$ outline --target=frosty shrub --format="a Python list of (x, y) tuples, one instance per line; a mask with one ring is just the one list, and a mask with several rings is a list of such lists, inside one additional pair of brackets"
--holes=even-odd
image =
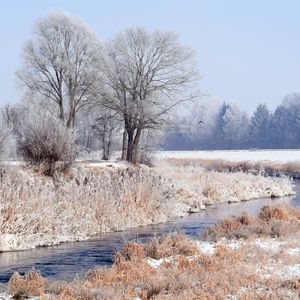
[(66, 128), (56, 117), (45, 114), (46, 115), (29, 114), (25, 119), (22, 127), (17, 131), (17, 148), (18, 154), (22, 156), (25, 161), (33, 165), (41, 168), (42, 172), (46, 175), (53, 175), (55, 171), (64, 171), (68, 169), (72, 163), (74, 157), (73, 150), (73, 135), (72, 131)]
[(8, 148), (8, 144), (11, 130), (10, 130), (9, 126), (5, 123), (2, 117), (0, 117), (0, 156), (2, 157), (6, 152)]

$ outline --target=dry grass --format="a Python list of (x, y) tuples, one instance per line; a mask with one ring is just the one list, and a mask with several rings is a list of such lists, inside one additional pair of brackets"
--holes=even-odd
[(264, 197), (277, 197), (293, 194), (292, 183), (288, 178), (267, 178), (251, 174), (239, 173), (231, 174), (205, 170), (199, 167), (162, 165), (153, 169), (145, 166), (137, 167), (116, 164), (101, 166), (93, 165), (75, 168), (65, 174), (57, 174), (52, 178), (37, 173), (32, 170), (20, 167), (6, 170), (1, 178), (0, 187), (0, 251), (22, 250), (36, 246), (51, 245), (69, 241), (84, 240), (92, 237), (101, 232), (124, 230), (130, 228), (169, 221), (175, 217), (181, 216), (190, 210), (204, 209), (208, 205), (247, 200)]
[(234, 161), (219, 159), (167, 159), (169, 164), (176, 167), (183, 166), (188, 167), (186, 166), (200, 167), (204, 168), (209, 171), (228, 172), (238, 172), (251, 173), (255, 175), (274, 176), (281, 176), (283, 175), (295, 178), (300, 178), (300, 162), (296, 161), (292, 162), (264, 162), (238, 161)]
[[(193, 165), (194, 160), (188, 160), (188, 164), (183, 164), (181, 159), (167, 162), (161, 161), (159, 165), (155, 168), (163, 177), (170, 178), (174, 182), (177, 194), (182, 201), (195, 208), (202, 208), (208, 205), (213, 205), (223, 203), (237, 202), (259, 198), (270, 197), (280, 197), (294, 194), (292, 182), (289, 178), (284, 177), (274, 178), (251, 174), (252, 173), (236, 172), (234, 173), (211, 171), (206, 170), (199, 165)], [(176, 162), (180, 162), (177, 166)]]
[(106, 167), (75, 169), (69, 174), (61, 175), (54, 179), (38, 174), (26, 169), (16, 169), (7, 171), (0, 184), (0, 246), (5, 246), (5, 240), (21, 249), (35, 246), (51, 244), (67, 241), (87, 239), (100, 232), (106, 232), (120, 230), (168, 221), (184, 212), (177, 210), (178, 203), (174, 189), (170, 181), (161, 177), (148, 167), (140, 167), (120, 166), (118, 167)]
[(174, 235), (169, 235), (165, 237), (152, 239), (151, 241), (144, 246), (146, 256), (155, 259), (159, 259), (165, 257), (180, 255), (184, 255), (189, 256), (196, 254), (198, 252), (198, 248), (196, 247), (195, 243), (190, 240), (186, 235), (182, 234), (176, 234)]
[(208, 241), (212, 241), (216, 242), (222, 238), (231, 239), (238, 239), (243, 238), (243, 239), (263, 237), (284, 237), (288, 236), (293, 232), (296, 237), (300, 232), (300, 211), (297, 209), (291, 208), (287, 206), (266, 206), (261, 209), (259, 214), (257, 217), (253, 217), (246, 214), (238, 217), (234, 217), (220, 221), (218, 224), (208, 229), (203, 238)]
[[(219, 241), (214, 245), (215, 249), (214, 254), (208, 255), (200, 251), (195, 242), (180, 234), (166, 237), (159, 240), (154, 240), (145, 245), (134, 243), (127, 244), (122, 251), (117, 253), (114, 258), (114, 265), (108, 269), (97, 269), (89, 271), (84, 278), (67, 284), (62, 282), (50, 283), (40, 277), (39, 273), (29, 276), (28, 274), (23, 277), (15, 273), (9, 284), (11, 293), (17, 294), (22, 291), (30, 295), (36, 294), (41, 295), (40, 299), (67, 300), (76, 299), (80, 300), (103, 299), (156, 299), (246, 299), (297, 299), (300, 295), (300, 281), (298, 275), (288, 270), (298, 264), (300, 256), (287, 254), (289, 247), (300, 247), (300, 240), (294, 237), (289, 230), (289, 235), (281, 242), (283, 246), (276, 252), (265, 250), (255, 243), (256, 240), (245, 241), (236, 248), (231, 248), (228, 241)], [(252, 226), (258, 222), (270, 223), (275, 220), (282, 223), (288, 221), (299, 222), (299, 211), (288, 208), (268, 207), (263, 209), (260, 215), (256, 218), (245, 216), (238, 217), (233, 220), (220, 223), (226, 232), (240, 227)], [(155, 263), (161, 262), (155, 266), (149, 263), (149, 256), (155, 256)], [(277, 240), (266, 239), (271, 244)], [(267, 211), (268, 218), (264, 218)], [(32, 291), (31, 286), (36, 286)]]
[(48, 281), (44, 278), (41, 276), (40, 272), (36, 271), (37, 270), (33, 270), (28, 272), (23, 276), (20, 276), (20, 274), (16, 272), (14, 273), (9, 282), (9, 286), (8, 287), (10, 292), (13, 296), (14, 299), (20, 299), (27, 298), (30, 296), (38, 296), (45, 292), (45, 291), (49, 285)]

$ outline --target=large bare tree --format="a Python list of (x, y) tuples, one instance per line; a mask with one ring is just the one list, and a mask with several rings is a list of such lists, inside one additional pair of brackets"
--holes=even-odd
[(108, 108), (116, 111), (122, 116), (124, 123), (123, 153), (122, 157), (128, 161), (133, 162), (137, 162), (138, 148), (141, 134), (144, 129), (154, 129), (158, 128), (165, 123), (168, 113), (176, 106), (181, 103), (195, 99), (196, 95), (191, 93), (192, 89), (197, 78), (197, 74), (195, 67), (194, 52), (189, 48), (182, 45), (179, 40), (177, 35), (171, 32), (162, 31), (158, 30), (151, 32), (139, 27), (128, 29), (120, 33), (112, 40), (108, 44), (106, 50), (106, 58), (104, 71), (107, 79), (107, 88), (105, 94), (102, 88), (102, 104)]
[(54, 12), (37, 22), (34, 27), (33, 38), (26, 43), (23, 50), (24, 66), (17, 74), (22, 83), (32, 91), (41, 95), (45, 96), (44, 99), (52, 101), (57, 104), (59, 118), (69, 127), (74, 126), (75, 118), (76, 113), (83, 107), (88, 104), (90, 100), (93, 96), (94, 86), (98, 84), (100, 74), (102, 50), (96, 36), (81, 22), (75, 18), (63, 12)]

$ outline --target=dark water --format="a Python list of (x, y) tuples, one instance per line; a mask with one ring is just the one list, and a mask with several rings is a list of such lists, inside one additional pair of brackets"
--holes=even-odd
[(131, 240), (137, 240), (143, 242), (152, 237), (178, 231), (184, 232), (188, 235), (193, 238), (200, 236), (206, 228), (210, 226), (220, 219), (234, 215), (238, 215), (244, 212), (255, 215), (263, 205), (281, 203), (286, 203), (294, 207), (300, 207), (300, 181), (295, 181), (296, 196), (277, 199), (263, 199), (231, 204), (227, 204), (211, 207), (201, 213), (193, 214), (166, 224), (155, 225), (122, 232), (104, 234), (100, 235), (97, 239), (89, 241), (63, 244), (58, 246), (40, 248), (19, 252), (14, 252), (0, 253), (0, 283), (6, 283), (14, 272), (17, 271), (22, 274), (30, 269), (35, 268), (41, 271), (42, 275), (54, 280), (71, 280), (77, 276), (83, 276), (87, 270), (98, 267), (106, 267), (112, 265), (112, 256), (115, 251), (121, 248), (124, 243)]

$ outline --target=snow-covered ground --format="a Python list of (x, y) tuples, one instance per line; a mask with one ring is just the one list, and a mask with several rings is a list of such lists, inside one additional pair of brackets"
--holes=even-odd
[(300, 161), (300, 149), (298, 150), (227, 150), (205, 151), (157, 151), (154, 155), (155, 158), (160, 159), (220, 159), (234, 161), (262, 161), (283, 162)]

